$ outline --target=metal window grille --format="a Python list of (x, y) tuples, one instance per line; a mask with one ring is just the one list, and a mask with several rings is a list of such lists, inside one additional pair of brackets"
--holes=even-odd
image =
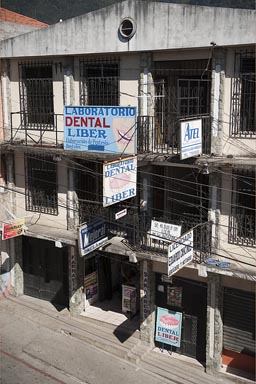
[(237, 52), (235, 55), (234, 78), (232, 79), (231, 100), (231, 135), (238, 137), (247, 137), (245, 138), (255, 137), (256, 131), (255, 102), (255, 51), (246, 51), (244, 52)]
[(27, 154), (25, 157), (25, 168), (26, 198), (26, 210), (36, 212), (44, 213), (54, 215), (58, 215), (57, 176), (57, 167), (56, 163), (51, 156), (42, 156), (35, 154)]
[(187, 117), (198, 117), (210, 115), (210, 91), (211, 87), (210, 72), (204, 70), (207, 66), (207, 60), (193, 60), (189, 61), (160, 62), (156, 63), (155, 94), (155, 113), (156, 119), (157, 141), (158, 145), (165, 144), (178, 150), (179, 142), (179, 119)]
[(53, 94), (52, 63), (47, 63), (34, 62), (30, 63), (19, 63), (19, 78), (20, 100), (22, 116), (22, 121), (21, 123), (23, 128), (37, 130), (54, 130), (54, 117)]
[(246, 170), (233, 172), (232, 201), (231, 214), (229, 218), (229, 242), (231, 243), (256, 247), (256, 215), (255, 210), (256, 206), (255, 201), (255, 171)]
[(80, 61), (80, 101), (81, 105), (119, 105), (120, 101), (119, 80), (120, 76), (119, 69), (119, 62), (115, 59), (106, 60), (98, 59), (100, 60), (88, 61)]

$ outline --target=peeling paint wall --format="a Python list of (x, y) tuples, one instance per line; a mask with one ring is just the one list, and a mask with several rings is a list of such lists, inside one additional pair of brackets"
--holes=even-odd
[[(224, 8), (184, 5), (163, 3), (145, 2), (129, 0), (115, 5), (73, 18), (46, 28), (17, 37), (1, 43), (0, 48), (1, 57), (44, 56), (51, 55), (97, 53), (176, 49), (184, 48), (209, 47), (212, 40), (220, 46), (226, 46), (234, 44), (251, 44), (255, 43), (256, 27), (255, 19), (256, 11), (248, 10)], [(137, 30), (131, 41), (123, 42), (118, 38), (118, 30), (121, 20), (126, 17), (131, 17), (137, 25)]]

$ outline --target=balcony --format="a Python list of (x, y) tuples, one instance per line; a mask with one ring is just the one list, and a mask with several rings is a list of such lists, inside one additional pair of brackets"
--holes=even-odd
[[(37, 117), (37, 119), (29, 114), (19, 112), (11, 113), (11, 143), (21, 143), (27, 146), (63, 147), (64, 138), (63, 125), (63, 114), (51, 114)], [(138, 153), (167, 154), (174, 155), (180, 154), (180, 134), (179, 119), (165, 127), (159, 124), (157, 117), (145, 116), (139, 116), (137, 120)], [(209, 116), (202, 117), (203, 145), (203, 154), (211, 154), (211, 121)]]
[[(138, 143), (138, 153), (148, 153), (176, 155), (180, 154), (180, 120), (175, 120), (168, 122), (159, 121), (158, 117), (144, 116), (139, 116), (137, 121)], [(202, 133), (203, 137), (202, 144), (202, 150), (203, 154), (211, 154), (211, 120), (209, 116), (201, 116), (202, 122)]]
[(43, 114), (35, 116), (28, 113), (19, 112), (15, 112), (11, 114), (11, 136), (10, 141), (12, 144), (17, 143), (21, 143), (27, 146), (63, 147), (64, 134), (63, 133), (63, 114)]
[[(105, 219), (108, 227), (109, 238), (116, 236), (124, 237), (136, 251), (141, 252), (159, 255), (167, 257), (169, 241), (152, 239), (149, 234), (150, 233), (151, 221), (152, 217), (138, 212), (138, 208), (123, 204), (118, 204), (114, 206), (105, 208), (102, 207), (102, 203), (85, 200), (79, 200), (79, 215), (80, 223), (93, 221), (96, 217)], [(201, 263), (211, 255), (211, 224), (208, 222), (204, 223), (200, 223), (198, 218), (184, 217), (180, 222), (175, 222), (171, 217), (162, 217), (156, 219), (160, 221), (171, 224), (181, 225), (183, 234), (193, 228), (194, 228), (194, 261), (197, 263)], [(126, 207), (127, 209), (127, 215), (117, 220), (115, 218), (115, 213)]]

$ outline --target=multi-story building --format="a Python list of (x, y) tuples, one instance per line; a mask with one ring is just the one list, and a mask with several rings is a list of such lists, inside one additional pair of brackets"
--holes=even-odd
[[(8, 10), (0, 7), (0, 20), (1, 24), (0, 33), (0, 40), (8, 39), (40, 28), (47, 27), (47, 24), (31, 18)], [(3, 189), (2, 185), (6, 186), (7, 177), (6, 170), (6, 162), (5, 164), (6, 157), (1, 147), (0, 153), (1, 157), (0, 166), (0, 190), (1, 194), (0, 205), (0, 218), (1, 224), (13, 218), (11, 202), (7, 190)], [(7, 84), (8, 76), (7, 77), (8, 69), (2, 61), (0, 64), (1, 68), (0, 91), (0, 142), (2, 143), (4, 139), (4, 133), (5, 129), (9, 129), (9, 121), (7, 104), (8, 96), (7, 90), (8, 86)], [(4, 251), (4, 242), (2, 247), (0, 246), (1, 251), (0, 272), (0, 298), (4, 297), (9, 294), (11, 283), (11, 275), (9, 271), (10, 267), (9, 263), (10, 259), (8, 253)]]
[[(1, 160), (5, 170), (1, 188), (5, 193), (5, 211), (10, 212), (14, 220), (25, 220), (25, 234), (2, 241), (2, 247), (10, 259), (12, 293), (18, 295), (27, 294), (68, 306), (71, 313), (81, 313), (94, 300), (110, 300), (124, 283), (136, 287), (140, 337), (144, 341), (154, 345), (157, 307), (182, 314), (181, 344), (175, 350), (204, 362), (208, 371), (220, 369), (222, 364), (252, 371), (255, 352), (255, 288), (256, 268), (255, 199), (256, 134), (255, 117), (255, 11), (249, 10), (172, 4), (130, 0), (4, 41), (0, 45), (1, 66), (7, 67), (2, 84), (4, 123)], [(136, 137), (137, 146), (129, 158), (137, 160), (136, 196), (128, 195), (121, 188), (129, 182), (128, 178), (116, 177), (116, 194), (109, 205), (103, 204), (106, 193), (106, 163), (126, 160), (126, 146)], [(103, 222), (109, 240), (100, 247), (81, 256), (81, 229), (104, 231), (99, 224), (92, 226), (96, 218)], [(109, 150), (97, 139), (106, 137), (101, 124), (108, 126), (108, 113), (120, 116), (120, 127), (112, 141), (121, 145)], [(181, 258), (174, 244), (185, 254), (193, 249), (192, 261), (175, 270), (172, 258)], [(123, 129), (121, 125), (126, 111), (138, 111), (135, 123)], [(194, 239), (185, 249), (184, 234), (192, 234)], [(94, 116), (105, 116), (104, 124)]]

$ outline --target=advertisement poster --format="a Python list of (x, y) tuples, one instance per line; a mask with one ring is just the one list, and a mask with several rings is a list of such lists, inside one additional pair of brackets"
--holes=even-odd
[(64, 149), (69, 150), (96, 152), (115, 154), (135, 154), (137, 150), (136, 121), (136, 107), (104, 106), (64, 106)]
[(176, 240), (176, 241), (169, 245), (168, 250), (168, 276), (172, 275), (181, 269), (193, 259), (193, 230), (191, 230), (183, 235), (177, 239)]
[(87, 255), (88, 254), (106, 243), (108, 239), (107, 234), (107, 229), (106, 225), (103, 220), (98, 220), (90, 224), (85, 223), (82, 227), (79, 228), (79, 245), (81, 256)]
[(130, 312), (133, 314), (137, 313), (136, 312), (136, 288), (131, 286), (123, 285), (122, 286), (122, 311), (125, 312)]
[(170, 306), (178, 307), (182, 307), (182, 287), (172, 287), (168, 285), (167, 288), (167, 304)]
[(202, 154), (202, 121), (200, 118), (199, 120), (195, 120), (185, 121), (181, 122), (180, 130), (181, 134), (181, 144), (180, 157), (182, 160), (185, 159)]
[(4, 240), (12, 238), (18, 236), (23, 235), (25, 230), (25, 221), (24, 219), (22, 220), (15, 221), (8, 223), (4, 223), (2, 226), (2, 240)]
[(84, 291), (86, 296), (86, 300), (88, 300), (94, 298), (98, 293), (97, 273), (96, 271), (95, 271), (90, 274), (85, 276), (84, 281)]
[(103, 208), (119, 202), (136, 196), (137, 167), (137, 156), (126, 158), (119, 161), (114, 161), (103, 164)]
[(164, 308), (158, 307), (157, 310), (157, 316), (156, 325), (155, 340), (162, 343), (171, 345), (179, 348), (181, 344), (181, 336), (182, 316), (182, 312), (175, 312)]

